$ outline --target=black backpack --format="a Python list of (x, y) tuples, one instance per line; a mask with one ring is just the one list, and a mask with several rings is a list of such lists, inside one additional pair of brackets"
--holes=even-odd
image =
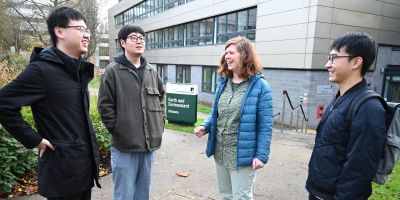
[(381, 160), (380, 160), (378, 168), (373, 181), (379, 184), (384, 184), (388, 176), (392, 171), (396, 163), (399, 158), (400, 150), (400, 113), (399, 104), (395, 103), (387, 102), (379, 95), (372, 90), (365, 90), (351, 102), (350, 109), (347, 114), (347, 119), (352, 120), (357, 112), (361, 104), (367, 100), (371, 98), (375, 98), (379, 99), (384, 108), (386, 112), (386, 124), (387, 132), (385, 144)]

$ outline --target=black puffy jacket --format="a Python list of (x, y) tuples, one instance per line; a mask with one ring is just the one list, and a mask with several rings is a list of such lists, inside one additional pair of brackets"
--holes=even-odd
[(371, 193), (371, 183), (376, 172), (378, 164), (382, 154), (386, 133), (384, 109), (378, 99), (370, 99), (361, 105), (358, 111), (353, 119), (346, 119), (347, 113), (352, 100), (362, 92), (367, 87), (365, 79), (350, 89), (343, 95), (339, 97), (339, 93), (327, 108), (318, 126), (314, 149), (309, 164), (309, 171), (306, 188), (310, 193), (326, 200), (332, 199), (351, 200), (361, 200), (368, 199)]
[[(47, 150), (42, 158), (39, 158), (38, 167), (38, 177), (39, 193), (46, 197), (57, 197), (73, 195), (87, 190), (94, 186), (94, 179), (98, 185), (98, 147), (92, 123), (89, 117), (89, 97), (87, 87), (89, 82), (93, 77), (93, 64), (86, 62), (81, 59), (72, 59), (54, 47), (49, 47), (45, 49), (35, 48), (29, 64), (23, 72), (12, 82), (0, 89), (0, 122), (8, 132), (27, 148), (35, 148), (43, 138), (48, 139), (55, 147), (55, 151)], [(31, 106), (36, 128), (36, 131), (24, 121), (20, 113), (21, 106)]]

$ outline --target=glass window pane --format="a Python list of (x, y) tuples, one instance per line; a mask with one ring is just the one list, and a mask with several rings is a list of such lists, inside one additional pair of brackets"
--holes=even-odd
[(164, 84), (167, 83), (168, 79), (168, 68), (167, 67), (169, 66), (165, 65), (163, 67), (163, 77), (162, 75), (163, 79), (163, 82)]
[(224, 43), (228, 40), (226, 40), (226, 35), (221, 35), (223, 36), (218, 36), (217, 39), (217, 43)]
[(255, 34), (253, 31), (252, 33), (249, 33), (247, 34), (247, 38), (252, 41), (256, 40), (255, 39)]
[(213, 69), (212, 72), (212, 77), (211, 81), (212, 79), (211, 88), (211, 92), (213, 92), (213, 94), (216, 90), (217, 83), (216, 85), (217, 79), (217, 71), (216, 69), (218, 68), (214, 67), (211, 69)]
[(185, 69), (185, 83), (190, 83), (191, 81), (191, 71), (189, 66), (186, 66)]
[(242, 11), (238, 13), (238, 31), (245, 30), (246, 30), (247, 22), (247, 10), (243, 11)]
[(200, 36), (199, 27), (199, 23), (198, 22), (194, 22), (192, 26), (193, 26), (192, 29), (192, 37), (196, 37)]
[(200, 23), (200, 33), (199, 31), (200, 34), (198, 35), (202, 36), (206, 35), (206, 21), (205, 20), (201, 20)]
[(247, 31), (249, 29), (256, 29), (256, 23), (257, 11), (255, 7), (254, 9), (250, 9), (249, 12), (249, 20), (248, 20), (249, 22), (247, 27)]
[(226, 32), (226, 15), (224, 15), (217, 18), (217, 34), (227, 33)]
[(183, 82), (183, 67), (181, 66), (176, 66), (176, 82), (181, 83)]
[(235, 32), (237, 30), (236, 25), (236, 13), (231, 13), (233, 14), (228, 14), (227, 17), (227, 30), (228, 34), (230, 32)]
[(212, 18), (210, 18), (206, 20), (206, 24), (207, 28), (206, 27), (206, 32), (207, 36), (209, 34), (213, 34), (214, 30), (213, 32), (214, 28), (214, 19)]

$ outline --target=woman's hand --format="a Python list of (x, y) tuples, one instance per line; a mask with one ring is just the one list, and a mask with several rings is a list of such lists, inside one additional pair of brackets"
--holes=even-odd
[(194, 129), (194, 133), (195, 133), (197, 137), (203, 137), (201, 136), (205, 135), (205, 127), (203, 126), (199, 126)]
[(252, 167), (253, 165), (253, 169), (259, 169), (263, 167), (264, 166), (263, 162), (258, 159), (259, 158), (254, 158), (253, 160)]

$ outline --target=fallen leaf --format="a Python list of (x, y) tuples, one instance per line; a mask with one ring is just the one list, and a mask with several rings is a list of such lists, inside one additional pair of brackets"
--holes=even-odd
[(188, 177), (189, 175), (189, 173), (181, 171), (182, 172), (177, 172), (176, 175), (180, 177)]
[(108, 174), (106, 171), (102, 170), (100, 170), (99, 175), (101, 177), (102, 177)]

